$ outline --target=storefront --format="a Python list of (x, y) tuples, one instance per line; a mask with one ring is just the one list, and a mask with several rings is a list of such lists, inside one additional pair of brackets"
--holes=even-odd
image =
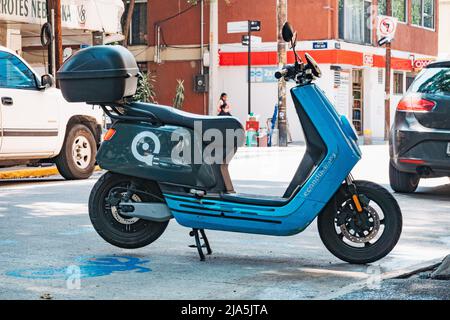
[[(366, 143), (375, 143), (384, 139), (385, 69), (384, 49), (376, 47), (354, 44), (332, 40), (326, 41), (302, 41), (299, 45), (300, 55), (307, 51), (316, 59), (322, 69), (323, 75), (316, 82), (325, 92), (328, 97), (335, 105), (339, 113), (347, 116), (352, 122), (355, 128)], [(277, 56), (275, 43), (264, 43), (256, 46), (252, 58), (252, 111), (259, 116), (262, 125), (272, 116), (277, 99), (277, 84), (273, 76), (276, 69)], [(244, 120), (247, 116), (247, 87), (241, 85), (246, 81), (247, 71), (247, 57), (246, 48), (242, 47), (237, 44), (221, 45), (220, 62), (220, 90), (228, 93), (233, 109), (233, 114)], [(393, 119), (397, 104), (409, 86), (418, 71), (430, 61), (433, 57), (407, 52), (393, 50), (392, 54), (391, 99), (391, 119)], [(290, 132), (294, 141), (303, 141), (301, 130), (290, 97), (288, 97), (288, 115)], [(289, 63), (293, 62), (293, 55), (291, 51), (288, 55)], [(287, 87), (292, 87), (294, 83), (290, 83)]]
[[(120, 22), (124, 9), (123, 2), (119, 0), (61, 0), (61, 7), (62, 28), (63, 36), (63, 44), (66, 55), (83, 46), (92, 45), (92, 32), (100, 32), (105, 43), (117, 41), (122, 39)], [(41, 44), (40, 37), (40, 31), (42, 26), (47, 20), (46, 0), (2, 0), (0, 4), (0, 44), (9, 48), (23, 55), (25, 59), (35, 67), (43, 67), (46, 53)]]

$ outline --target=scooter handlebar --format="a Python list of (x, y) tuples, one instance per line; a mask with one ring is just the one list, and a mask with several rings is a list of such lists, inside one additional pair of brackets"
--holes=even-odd
[(280, 79), (287, 76), (288, 75), (288, 71), (287, 69), (283, 69), (281, 70), (276, 72), (275, 74), (275, 78), (279, 80)]
[(274, 76), (277, 79), (285, 78), (287, 80), (291, 79), (295, 79), (295, 78), (298, 73), (299, 69), (297, 65), (293, 64), (294, 65), (288, 65), (284, 66), (282, 70), (277, 71)]

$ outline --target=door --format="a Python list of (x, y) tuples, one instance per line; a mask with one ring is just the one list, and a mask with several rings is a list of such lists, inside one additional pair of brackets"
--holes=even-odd
[(360, 137), (363, 135), (364, 106), (363, 93), (363, 73), (361, 69), (352, 70), (352, 120), (354, 127)]
[(57, 144), (59, 111), (57, 104), (57, 97), (55, 94), (56, 89), (50, 89), (44, 90), (38, 88), (38, 81), (35, 75), (25, 63), (18, 57), (11, 52), (0, 51), (0, 106), (2, 125), (2, 142), (0, 152), (3, 158), (18, 158), (44, 156), (48, 156), (53, 154)]

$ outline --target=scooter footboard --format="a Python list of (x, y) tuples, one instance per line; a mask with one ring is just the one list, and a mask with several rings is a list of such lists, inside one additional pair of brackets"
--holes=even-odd
[(174, 195), (164, 193), (165, 199), (174, 217), (178, 223), (188, 228), (203, 229), (280, 236), (288, 236), (298, 234), (308, 227), (326, 205), (325, 203), (309, 200), (299, 197), (295, 200), (288, 201), (283, 205), (275, 207), (254, 205), (237, 204), (232, 202), (209, 198), (204, 198), (200, 199), (195, 197)]

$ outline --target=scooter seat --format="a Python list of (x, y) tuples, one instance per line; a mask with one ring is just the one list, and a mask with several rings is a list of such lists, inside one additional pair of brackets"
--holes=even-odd
[(187, 112), (181, 111), (172, 107), (165, 106), (147, 103), (133, 103), (129, 105), (128, 104), (127, 113), (133, 115), (134, 111), (138, 117), (139, 110), (152, 113), (162, 124), (172, 125), (189, 128), (194, 130), (194, 125), (197, 121), (199, 126), (201, 124), (202, 132), (203, 132), (209, 129), (217, 129), (221, 131), (225, 137), (227, 129), (238, 130), (244, 128), (237, 118), (229, 116), (209, 116), (199, 115)]

